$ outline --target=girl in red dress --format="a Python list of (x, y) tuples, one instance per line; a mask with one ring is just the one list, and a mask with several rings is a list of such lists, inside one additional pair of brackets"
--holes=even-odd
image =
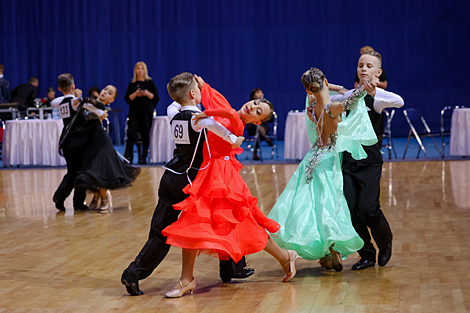
[[(182, 273), (178, 284), (170, 291), (166, 293), (166, 297), (181, 297), (188, 290), (192, 292), (196, 285), (193, 273), (195, 259), (199, 251), (216, 256), (221, 260), (233, 259), (236, 263), (245, 255), (255, 253), (264, 249), (278, 260), (285, 272), (284, 282), (290, 281), (296, 274), (295, 262), (299, 257), (295, 251), (281, 249), (267, 234), (266, 230), (272, 233), (277, 231), (280, 227), (278, 223), (266, 217), (260, 210), (246, 183), (239, 174), (242, 166), (234, 156), (242, 152), (240, 148), (233, 150), (230, 144), (209, 131), (206, 140), (210, 148), (204, 147), (204, 161), (196, 178), (191, 184), (185, 187), (184, 192), (191, 196), (173, 207), (182, 212), (178, 220), (163, 230), (163, 235), (167, 237), (167, 244), (183, 248), (183, 258)], [(202, 104), (209, 110), (195, 114), (196, 121), (211, 115), (236, 136), (242, 136), (245, 124), (251, 123), (259, 125), (263, 121), (268, 120), (273, 112), (272, 105), (266, 98), (247, 102), (237, 113), (220, 93), (213, 89), (199, 77), (194, 75), (201, 91)]]

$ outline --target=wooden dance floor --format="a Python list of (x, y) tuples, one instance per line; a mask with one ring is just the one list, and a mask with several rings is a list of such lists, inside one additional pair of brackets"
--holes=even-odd
[[(163, 294), (172, 288), (178, 280), (181, 266), (181, 250), (173, 247), (159, 268), (139, 286), (146, 293), (139, 297), (129, 297), (120, 281), (121, 273), (139, 252), (146, 240), (150, 222), (157, 200), (157, 191), (163, 170), (155, 167), (146, 167), (132, 188), (112, 192), (112, 204), (115, 210), (110, 214), (100, 214), (93, 212), (73, 212), (70, 198), (66, 201), (67, 212), (58, 212), (51, 201), (52, 195), (65, 173), (64, 169), (34, 170), (0, 170), (0, 312), (279, 312), (470, 312), (470, 161), (418, 162), (384, 163), (381, 202), (394, 234), (393, 255), (388, 266), (371, 268), (361, 271), (350, 271), (351, 266), (357, 261), (357, 254), (345, 260), (345, 269), (341, 272), (322, 272), (318, 263), (305, 260), (298, 261), (298, 274), (291, 283), (282, 283), (283, 271), (276, 260), (263, 251), (247, 257), (248, 265), (256, 269), (256, 273), (248, 279), (223, 284), (218, 275), (218, 260), (202, 254), (196, 261), (195, 277), (198, 285), (193, 296), (187, 295), (178, 299), (166, 299)], [(254, 196), (258, 197), (260, 208), (267, 214), (282, 191), (297, 165), (258, 165), (243, 167), (242, 174)]]

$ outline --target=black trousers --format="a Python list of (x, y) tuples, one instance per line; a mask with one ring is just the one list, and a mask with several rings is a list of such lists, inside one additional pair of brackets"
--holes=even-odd
[[(162, 261), (169, 251), (171, 246), (166, 243), (166, 237), (162, 235), (162, 230), (177, 220), (180, 213), (180, 211), (174, 209), (173, 205), (182, 201), (188, 197), (182, 190), (188, 183), (186, 175), (178, 175), (166, 170), (162, 177), (158, 193), (159, 199), (151, 223), (151, 227), (148, 240), (134, 261), (129, 265), (127, 270), (135, 277), (140, 280), (147, 278)], [(230, 276), (241, 271), (246, 265), (244, 257), (240, 262), (236, 263), (232, 261), (221, 261), (220, 266), (221, 277), (226, 276)], [(189, 173), (192, 180), (196, 175), (195, 171)]]
[(362, 259), (367, 259), (372, 261), (376, 261), (376, 250), (371, 241), (371, 234), (379, 249), (386, 248), (388, 244), (392, 241), (392, 233), (388, 222), (380, 208), (380, 182), (382, 170), (382, 164), (369, 164), (352, 162), (343, 164), (344, 190), (344, 194), (350, 210), (352, 223), (356, 231), (364, 242), (364, 247), (358, 251)]
[(150, 138), (150, 132), (152, 124), (153, 119), (152, 115), (145, 114), (147, 115), (129, 116), (127, 134), (127, 139), (125, 147), (124, 157), (132, 163), (133, 159), (133, 148), (137, 141), (140, 140), (142, 141), (142, 159), (139, 159), (139, 163), (146, 160), (148, 153)]
[[(75, 149), (65, 150), (64, 148), (64, 157), (66, 161), (67, 172), (55, 193), (54, 194), (53, 198), (63, 203), (70, 194), (74, 188), (76, 176), (81, 167), (83, 160), (83, 149)], [(74, 207), (77, 208), (84, 203), (86, 196), (86, 190), (79, 190), (75, 189), (74, 193), (73, 202)]]

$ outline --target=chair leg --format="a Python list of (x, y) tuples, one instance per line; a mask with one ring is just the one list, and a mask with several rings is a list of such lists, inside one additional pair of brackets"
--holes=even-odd
[(406, 155), (407, 150), (409, 143), (411, 135), (411, 130), (410, 130), (407, 142), (405, 148), (404, 154), (402, 159), (404, 159)]
[(438, 152), (441, 157), (442, 159), (443, 157), (443, 152), (441, 152), (436, 141), (435, 142), (434, 136), (431, 136), (431, 138), (433, 141), (436, 148)]
[(442, 150), (441, 157), (444, 158), (445, 154), (445, 148), (444, 133), (443, 135), (442, 131), (441, 129), (441, 134), (442, 146)]
[(261, 142), (260, 142), (257, 150), (259, 154), (260, 161), (263, 162), (263, 159), (261, 146)]
[(393, 142), (391, 139), (391, 144), (393, 152), (395, 156), (395, 158), (397, 158), (397, 154), (393, 144)]
[[(417, 135), (415, 135), (415, 137), (419, 144), (421, 149), (425, 155), (427, 159), (428, 158), (429, 158), (426, 152), (426, 150), (419, 136)], [(418, 150), (418, 155), (417, 159), (419, 156), (420, 150), (419, 152)]]

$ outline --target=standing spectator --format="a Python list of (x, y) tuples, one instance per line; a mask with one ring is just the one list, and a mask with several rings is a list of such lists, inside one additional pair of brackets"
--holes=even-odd
[(8, 103), (10, 100), (10, 95), (9, 84), (8, 80), (5, 79), (3, 74), (4, 70), (4, 68), (3, 64), (0, 64), (0, 103)]
[(37, 96), (38, 92), (38, 78), (34, 77), (31, 77), (28, 83), (21, 84), (17, 86), (12, 90), (11, 94), (12, 102), (19, 102), (18, 109), (20, 111), (25, 111), (29, 107), (34, 107), (34, 100)]
[(153, 116), (153, 112), (159, 100), (158, 92), (154, 82), (148, 75), (148, 70), (145, 62), (137, 62), (134, 69), (134, 76), (131, 82), (129, 83), (125, 97), (125, 101), (129, 104), (127, 139), (124, 156), (127, 159), (132, 163), (133, 159), (133, 146), (139, 139), (139, 134), (142, 141), (143, 151), (139, 155), (138, 164), (146, 164), (147, 153), (148, 155), (150, 129), (152, 124)]
[(54, 101), (56, 91), (55, 91), (54, 87), (49, 87), (47, 91), (47, 93), (46, 98), (42, 99), (43, 106), (51, 107), (52, 106), (51, 103), (53, 99)]

